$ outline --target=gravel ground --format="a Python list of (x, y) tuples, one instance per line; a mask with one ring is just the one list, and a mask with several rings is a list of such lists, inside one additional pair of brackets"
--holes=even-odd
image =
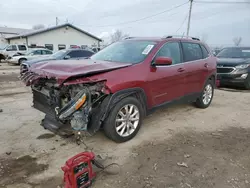
[[(208, 109), (198, 109), (190, 105), (179, 105), (157, 111), (145, 119), (142, 127), (137, 136), (131, 141), (121, 144), (117, 144), (109, 140), (100, 132), (93, 136), (85, 139), (85, 143), (97, 154), (101, 155), (106, 164), (113, 162), (120, 164), (121, 170), (118, 175), (109, 175), (104, 172), (99, 174), (93, 188), (115, 188), (119, 187), (136, 188), (150, 187), (169, 188), (214, 188), (250, 188), (250, 126), (249, 121), (250, 93), (245, 91), (228, 90), (216, 90), (213, 102)], [(0, 109), (4, 110), (0, 113), (0, 187), (15, 188), (52, 188), (62, 186), (63, 175), (61, 168), (68, 158), (86, 149), (84, 145), (77, 145), (72, 138), (61, 138), (43, 129), (39, 124), (44, 115), (31, 107), (32, 101), (30, 90), (17, 80), (19, 66), (9, 66), (5, 64), (0, 64)]]

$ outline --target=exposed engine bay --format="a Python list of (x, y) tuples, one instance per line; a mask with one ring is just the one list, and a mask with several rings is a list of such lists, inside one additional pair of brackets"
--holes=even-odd
[(103, 102), (105, 98), (108, 98), (108, 93), (105, 87), (105, 81), (98, 82), (85, 84), (68, 85), (66, 86), (63, 85), (59, 86), (56, 81), (56, 80), (44, 78), (40, 78), (39, 81), (32, 85), (33, 98), (34, 108), (35, 108), (47, 114), (42, 122), (42, 126), (47, 129), (55, 133), (63, 135), (71, 134), (74, 132), (80, 133), (81, 131), (90, 133), (91, 134), (95, 133), (100, 127), (101, 122), (100, 122), (102, 114), (100, 113), (105, 105)]

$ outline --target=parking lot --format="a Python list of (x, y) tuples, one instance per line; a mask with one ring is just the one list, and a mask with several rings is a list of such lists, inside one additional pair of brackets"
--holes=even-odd
[[(106, 164), (113, 162), (120, 164), (121, 170), (118, 175), (108, 175), (103, 172), (99, 174), (93, 187), (98, 188), (134, 187), (139, 188), (146, 187), (205, 188), (215, 187), (222, 188), (245, 188), (250, 187), (250, 126), (249, 121), (250, 93), (246, 91), (234, 91), (216, 90), (213, 102), (208, 109), (198, 109), (190, 105), (180, 105), (165, 109), (159, 110), (145, 119), (142, 128), (137, 136), (129, 142), (117, 144), (107, 139), (102, 132), (85, 139), (86, 145), (102, 158)], [(26, 87), (18, 80), (19, 66), (12, 66), (2, 63), (0, 67), (0, 109), (4, 110), (0, 114), (0, 187), (15, 188), (48, 188), (61, 187), (63, 175), (61, 168), (68, 158), (86, 149), (83, 144), (77, 145), (72, 138), (63, 138), (56, 136), (45, 130), (39, 125), (44, 115), (31, 107), (32, 101), (30, 89)]]

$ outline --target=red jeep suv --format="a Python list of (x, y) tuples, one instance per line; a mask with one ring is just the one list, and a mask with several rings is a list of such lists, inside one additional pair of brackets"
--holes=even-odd
[(207, 45), (201, 42), (196, 38), (185, 39), (169, 36), (165, 38), (135, 38), (131, 37), (121, 41), (112, 44), (97, 53), (88, 59), (81, 60), (57, 61), (49, 61), (33, 65), (29, 71), (21, 77), (27, 86), (31, 85), (33, 93), (33, 106), (46, 114), (42, 122), (42, 126), (51, 131), (60, 135), (65, 135), (74, 133), (79, 134), (85, 132), (92, 134), (102, 128), (107, 136), (115, 142), (124, 142), (133, 138), (139, 130), (144, 116), (149, 114), (157, 108), (179, 101), (190, 102), (194, 102), (198, 108), (205, 108), (209, 106), (213, 98), (216, 76), (216, 59), (212, 54)]

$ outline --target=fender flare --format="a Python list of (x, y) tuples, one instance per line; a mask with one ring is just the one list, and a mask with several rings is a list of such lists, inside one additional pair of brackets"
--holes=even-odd
[(113, 94), (106, 96), (104, 100), (102, 102), (98, 109), (97, 108), (95, 113), (94, 111), (93, 114), (94, 118), (92, 118), (88, 127), (88, 130), (90, 134), (93, 134), (99, 130), (102, 125), (102, 124), (108, 116), (113, 106), (115, 105), (123, 99), (129, 96), (134, 95), (143, 105), (144, 113), (143, 115), (145, 116), (147, 112), (148, 108), (147, 107), (147, 100), (145, 92), (142, 88), (131, 88), (127, 89), (121, 90)]
[(148, 109), (147, 106), (147, 98), (145, 92), (142, 88), (136, 87), (137, 88), (132, 88), (121, 90), (117, 92), (112, 95), (106, 108), (106, 110), (102, 120), (104, 121), (108, 115), (113, 106), (123, 99), (129, 96), (133, 95), (143, 104), (144, 114), (145, 115)]

